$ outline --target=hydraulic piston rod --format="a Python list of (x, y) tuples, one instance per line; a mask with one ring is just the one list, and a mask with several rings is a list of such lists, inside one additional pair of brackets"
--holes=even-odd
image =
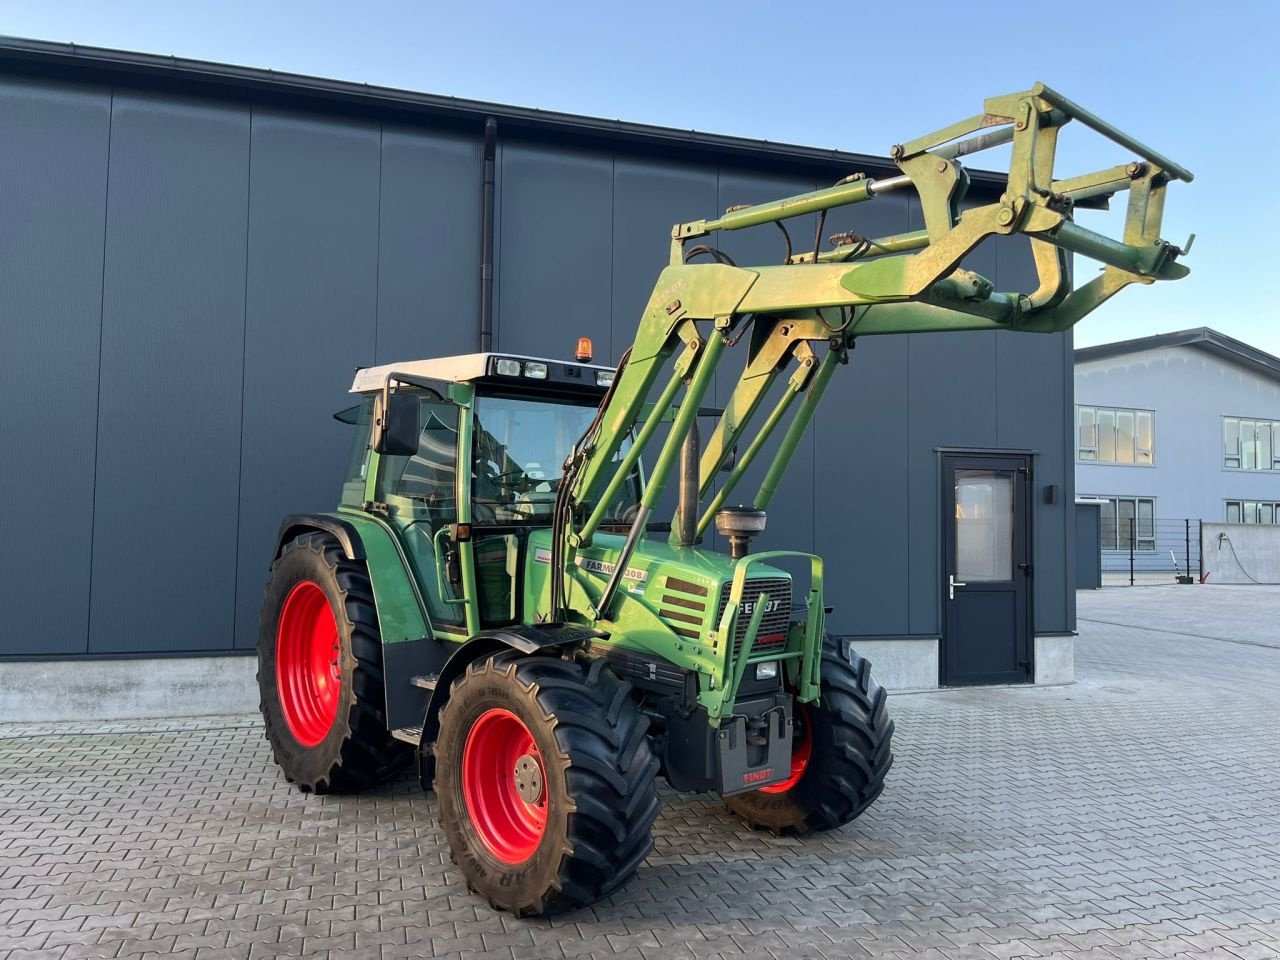
[(905, 174), (881, 180), (867, 179), (850, 180), (832, 187), (775, 201), (732, 210), (718, 219), (695, 221), (677, 226), (672, 234), (678, 238), (693, 237), (719, 230), (737, 230), (794, 217), (817, 211), (863, 202), (871, 198), (911, 186), (913, 180)]

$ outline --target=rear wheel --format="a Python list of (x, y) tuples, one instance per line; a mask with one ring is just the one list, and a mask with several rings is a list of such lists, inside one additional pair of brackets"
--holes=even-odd
[(652, 847), (651, 828), (660, 808), (655, 785), (657, 765), (647, 742), (647, 721), (632, 699), (630, 685), (619, 680), (599, 658), (588, 665), (505, 650), (474, 662), (454, 684), (440, 715), (435, 751), (435, 790), (452, 855), (470, 887), (495, 907), (523, 916), (544, 915), (588, 904), (608, 895), (631, 878)]
[(847, 658), (841, 654), (838, 643), (829, 637), (824, 639), (820, 700), (818, 704), (796, 704), (791, 773), (786, 782), (725, 798), (727, 808), (752, 826), (779, 834), (799, 834), (832, 829), (850, 822), (866, 810), (880, 794), (893, 760), (891, 749), (893, 723), (887, 715), (887, 692), (871, 677), (870, 664), (851, 650)]
[(260, 622), (258, 678), (266, 736), (286, 777), (306, 792), (349, 791), (367, 787), (393, 773), (412, 757), (412, 750), (390, 737), (385, 724), (381, 647), (371, 586), (364, 565), (347, 559), (336, 539), (319, 531), (302, 534), (287, 545), (273, 564), (265, 593)]

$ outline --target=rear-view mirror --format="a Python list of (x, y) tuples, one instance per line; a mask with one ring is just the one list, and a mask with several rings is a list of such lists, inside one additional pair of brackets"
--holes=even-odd
[(380, 398), (378, 414), (375, 420), (372, 441), (373, 448), (379, 455), (400, 456), (411, 456), (417, 452), (419, 435), (418, 418), (420, 397), (410, 393), (387, 393)]

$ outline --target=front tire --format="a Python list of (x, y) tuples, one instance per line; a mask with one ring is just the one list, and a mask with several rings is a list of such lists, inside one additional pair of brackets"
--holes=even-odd
[(412, 757), (412, 749), (390, 737), (385, 724), (381, 642), (371, 586), (364, 564), (347, 559), (335, 537), (316, 531), (300, 535), (284, 547), (271, 568), (260, 619), (258, 680), (265, 731), (276, 761), (288, 779), (305, 792), (348, 792), (366, 788), (392, 775)]
[(618, 679), (600, 658), (585, 664), (505, 650), (474, 662), (454, 684), (440, 714), (435, 751), (435, 790), (452, 855), (470, 887), (495, 907), (522, 916), (541, 916), (593, 903), (628, 882), (653, 846), (651, 827), (659, 811), (655, 780), (658, 766), (647, 741), (647, 720), (630, 697), (631, 685)]
[(821, 666), (821, 688), (819, 704), (796, 704), (798, 735), (793, 747), (792, 775), (782, 784), (725, 798), (726, 808), (755, 828), (768, 830), (777, 835), (806, 833), (834, 829), (857, 818), (879, 797), (893, 760), (891, 749), (893, 723), (887, 715), (887, 692), (871, 677), (870, 662), (850, 650), (847, 658), (841, 654), (838, 642), (829, 637), (824, 639)]

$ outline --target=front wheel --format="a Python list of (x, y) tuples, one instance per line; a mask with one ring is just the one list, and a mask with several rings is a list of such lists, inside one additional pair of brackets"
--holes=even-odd
[(783, 783), (725, 798), (726, 808), (755, 828), (767, 829), (777, 835), (827, 830), (842, 826), (863, 813), (880, 794), (893, 760), (891, 749), (893, 722), (888, 718), (886, 692), (872, 677), (869, 662), (850, 650), (848, 658), (841, 655), (838, 642), (829, 637), (823, 640), (820, 701), (816, 704), (796, 704), (791, 774)]
[(630, 696), (630, 685), (618, 679), (600, 658), (586, 665), (555, 658), (504, 651), (478, 660), (455, 682), (439, 716), (434, 787), (451, 853), (470, 887), (495, 907), (523, 916), (544, 915), (593, 903), (627, 882), (653, 847), (651, 828), (660, 808), (655, 785), (657, 763), (647, 743), (647, 721)]

